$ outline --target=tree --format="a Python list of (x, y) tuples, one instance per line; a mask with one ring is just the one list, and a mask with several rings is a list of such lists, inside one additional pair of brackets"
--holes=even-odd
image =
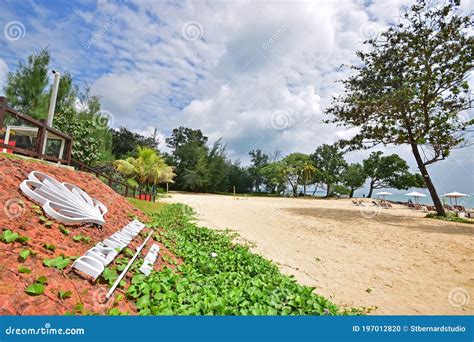
[(184, 190), (199, 191), (203, 191), (207, 190), (209, 183), (207, 157), (207, 150), (203, 146), (199, 146), (195, 149), (196, 157), (196, 162), (193, 168), (185, 168), (180, 174), (181, 177), (180, 182), (181, 185)]
[(131, 131), (124, 127), (121, 127), (117, 130), (112, 130), (112, 151), (113, 155), (117, 158), (122, 158), (126, 156), (131, 156), (137, 151), (136, 147), (139, 146), (148, 147), (154, 149), (158, 151), (159, 140), (156, 136), (156, 128), (152, 136), (146, 137), (137, 133)]
[(165, 140), (168, 146), (176, 153), (181, 148), (187, 144), (191, 143), (195, 143), (198, 145), (204, 146), (207, 142), (208, 138), (202, 134), (201, 130), (195, 130), (185, 127), (181, 126), (178, 128), (173, 129), (171, 136)]
[(248, 153), (251, 157), (251, 161), (252, 165), (249, 168), (249, 172), (253, 178), (254, 182), (254, 187), (256, 192), (260, 194), (261, 188), (262, 183), (263, 185), (263, 179), (261, 173), (261, 169), (266, 166), (269, 162), (269, 156), (264, 153), (259, 149), (255, 149), (257, 150), (252, 150)]
[(316, 168), (314, 183), (323, 183), (326, 187), (326, 197), (329, 197), (331, 193), (331, 186), (339, 181), (342, 173), (347, 164), (344, 159), (343, 153), (336, 144), (332, 145), (324, 144), (317, 148), (314, 153), (310, 156)]
[(207, 190), (212, 192), (216, 192), (227, 191), (229, 188), (228, 170), (229, 166), (225, 153), (225, 145), (221, 144), (221, 139), (218, 139), (210, 150), (206, 159), (207, 177), (209, 181)]
[(228, 173), (229, 187), (227, 191), (232, 193), (234, 185), (237, 193), (244, 193), (251, 192), (254, 184), (254, 180), (252, 176), (247, 168), (241, 166), (239, 161), (237, 161), (228, 164)]
[(353, 163), (348, 166), (342, 173), (341, 178), (343, 185), (349, 189), (349, 197), (352, 198), (354, 194), (354, 191), (358, 189), (363, 186), (367, 178), (364, 168), (360, 163)]
[(303, 193), (303, 196), (306, 196), (306, 188), (309, 180), (314, 176), (316, 172), (316, 168), (311, 161), (309, 157), (308, 156), (308, 160), (303, 163), (302, 170)]
[[(173, 129), (171, 136), (165, 140), (171, 151), (171, 158), (172, 162), (176, 167), (175, 171), (177, 176), (176, 184), (178, 188), (189, 188), (189, 184), (194, 184), (194, 182), (190, 183), (189, 181), (185, 183), (185, 178), (183, 177), (186, 173), (188, 179), (198, 179), (194, 176), (190, 177), (200, 161), (200, 168), (205, 167), (202, 165), (207, 165), (207, 160), (208, 149), (206, 145), (208, 138), (202, 134), (201, 130), (195, 130), (181, 126), (177, 129)], [(201, 180), (197, 183), (207, 186), (208, 183), (199, 178)], [(204, 152), (206, 158), (201, 156)], [(199, 160), (199, 158), (204, 158), (205, 160)], [(200, 185), (199, 187), (202, 191), (203, 190)]]
[(305, 154), (296, 152), (297, 153), (292, 153), (285, 157), (281, 162), (282, 171), (285, 176), (288, 183), (291, 187), (294, 196), (298, 196), (298, 185), (302, 184), (306, 184), (307, 180), (308, 179), (304, 179), (304, 171), (305, 167), (307, 168), (308, 164), (312, 164), (309, 156)]
[(26, 63), (20, 60), (17, 70), (14, 72), (9, 72), (6, 85), (4, 89), (10, 105), (17, 110), (38, 119), (46, 118), (49, 99), (44, 91), (48, 83), (48, 67), (50, 60), (50, 54), (47, 48), (45, 48), (36, 53), (29, 56)]
[[(61, 113), (67, 111), (69, 111), (75, 107), (76, 102), (78, 94), (78, 90), (77, 86), (73, 84), (73, 80), (71, 75), (69, 72), (65, 72), (61, 77), (58, 87), (57, 100), (56, 99), (55, 113)], [(48, 95), (48, 99), (51, 97), (52, 87), (51, 88)]]
[(385, 156), (384, 157), (382, 151), (372, 152), (368, 159), (363, 161), (364, 174), (369, 178), (369, 192), (367, 197), (370, 198), (374, 189), (384, 188), (407, 189), (411, 187), (424, 187), (423, 179), (420, 174), (412, 174), (409, 172), (409, 168), (405, 160), (404, 160), (395, 154)]
[(101, 141), (95, 137), (95, 132), (97, 128), (93, 120), (81, 120), (73, 110), (65, 110), (56, 114), (52, 125), (59, 130), (73, 137), (72, 156), (73, 159), (78, 160), (88, 165), (92, 165), (100, 159), (100, 151)]
[(439, 215), (446, 215), (445, 211), (427, 169), (429, 165), (447, 158), (453, 148), (460, 147), (465, 143), (463, 132), (474, 120), (463, 120), (459, 113), (472, 107), (467, 79), (473, 66), (474, 56), (474, 39), (472, 35), (472, 17), (459, 15), (455, 3), (429, 3), (419, 0), (404, 16), (398, 26), (389, 28), (377, 39), (372, 39), (366, 42), (370, 49), (366, 52), (359, 50), (358, 55), (361, 60), (361, 65), (353, 66), (354, 74), (343, 82), (345, 86), (345, 93), (334, 100), (333, 104), (326, 112), (335, 118), (329, 121), (352, 127), (357, 127), (359, 132), (351, 139), (342, 143), (351, 148), (369, 148), (378, 144), (409, 145)]
[(113, 163), (118, 172), (129, 178), (129, 183), (133, 185), (137, 184), (146, 187), (155, 186), (161, 183), (172, 183), (175, 175), (172, 168), (166, 164), (164, 160), (160, 157), (154, 149), (137, 146), (137, 158), (130, 157), (124, 160), (117, 160)]
[(269, 189), (271, 194), (272, 193), (280, 194), (285, 190), (287, 181), (287, 170), (284, 164), (280, 161), (275, 161), (268, 164), (261, 169), (260, 173), (268, 187), (267, 192)]

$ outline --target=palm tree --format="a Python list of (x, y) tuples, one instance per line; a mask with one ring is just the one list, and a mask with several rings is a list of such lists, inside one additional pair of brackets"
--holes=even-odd
[(310, 162), (305, 162), (302, 168), (303, 184), (303, 196), (306, 196), (306, 188), (308, 179), (312, 178), (314, 175), (316, 171), (316, 167)]
[(173, 171), (173, 167), (167, 165), (163, 159), (158, 155), (154, 149), (138, 146), (137, 149), (138, 154), (137, 158), (130, 157), (123, 160), (115, 160), (114, 165), (118, 172), (122, 173), (124, 176), (129, 178), (129, 182), (138, 184), (146, 187), (152, 185), (156, 186), (156, 184), (163, 183), (173, 183), (173, 179), (175, 175)]

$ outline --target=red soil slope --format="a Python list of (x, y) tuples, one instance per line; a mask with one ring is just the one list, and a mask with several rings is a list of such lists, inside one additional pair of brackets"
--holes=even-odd
[[(90, 248), (127, 224), (136, 215), (142, 222), (146, 222), (146, 216), (127, 202), (124, 198), (116, 193), (93, 175), (36, 161), (12, 159), (0, 154), (0, 236), (6, 228), (30, 239), (23, 244), (18, 242), (10, 243), (0, 242), (0, 315), (32, 315), (41, 314), (54, 315), (77, 311), (77, 307), (83, 307), (82, 313), (105, 313), (112, 307), (131, 313), (136, 313), (134, 305), (125, 299), (113, 303), (119, 293), (124, 293), (124, 289), (117, 289), (110, 301), (104, 304), (105, 294), (110, 286), (99, 279), (95, 282), (80, 275), (71, 269), (72, 262), (62, 271), (44, 266), (43, 260), (61, 255), (70, 256), (81, 256)], [(59, 228), (59, 223), (51, 219), (53, 224), (49, 227), (40, 220), (41, 214), (35, 212), (35, 204), (22, 194), (19, 186), (32, 170), (42, 171), (62, 182), (67, 182), (78, 186), (107, 206), (108, 212), (105, 216), (106, 222), (101, 230), (90, 225), (74, 226), (65, 227), (71, 231), (69, 235), (63, 234)], [(31, 296), (25, 293), (25, 288), (41, 276), (46, 276), (48, 281), (43, 295)], [(18, 254), (25, 249), (29, 249), (37, 254), (28, 256), (27, 261), (22, 261)], [(83, 241), (76, 242), (72, 238), (80, 234), (91, 238), (87, 244)], [(58, 291), (72, 291), (72, 296), (67, 299), (59, 299)], [(143, 242), (143, 238), (139, 235), (129, 246), (132, 250)], [(19, 266), (30, 268), (31, 273), (19, 273)], [(146, 253), (151, 244), (156, 243), (151, 238), (141, 254)], [(54, 252), (44, 248), (45, 244), (57, 246)], [(160, 243), (160, 254), (171, 254)], [(163, 267), (163, 262), (160, 257), (155, 268)]]

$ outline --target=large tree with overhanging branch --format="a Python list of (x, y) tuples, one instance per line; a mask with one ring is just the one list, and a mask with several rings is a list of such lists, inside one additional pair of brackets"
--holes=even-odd
[(349, 140), (343, 141), (343, 145), (352, 148), (369, 148), (379, 144), (409, 145), (439, 215), (447, 215), (426, 167), (448, 157), (453, 149), (466, 145), (464, 132), (474, 121), (465, 118), (463, 111), (473, 107), (467, 79), (473, 66), (474, 38), (470, 32), (473, 22), (471, 17), (460, 14), (458, 6), (452, 3), (434, 3), (420, 0), (404, 14), (397, 26), (390, 28), (379, 37), (365, 42), (369, 49), (357, 52), (361, 63), (352, 67), (354, 74), (344, 81), (345, 89), (344, 94), (334, 99), (333, 105), (325, 111), (334, 117), (329, 122), (358, 128), (359, 133)]

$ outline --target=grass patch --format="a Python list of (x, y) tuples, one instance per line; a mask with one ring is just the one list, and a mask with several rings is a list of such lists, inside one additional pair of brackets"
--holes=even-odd
[(188, 207), (181, 204), (170, 204), (161, 208), (158, 214), (151, 214), (152, 226), (161, 227), (154, 237), (158, 241), (162, 242), (169, 250), (182, 259), (183, 263), (174, 270), (167, 267), (158, 272), (153, 272), (147, 277), (139, 273), (134, 274), (131, 285), (127, 290), (127, 297), (135, 301), (140, 314), (145, 315), (321, 315), (360, 314), (365, 311), (358, 309), (343, 310), (327, 299), (315, 293), (314, 288), (298, 284), (293, 277), (282, 275), (275, 264), (256, 254), (251, 253), (247, 247), (233, 243), (231, 234), (196, 226), (193, 222), (194, 215)]
[(126, 197), (127, 201), (147, 215), (153, 215), (159, 213), (166, 205), (166, 203), (157, 202), (153, 202), (141, 200), (129, 197)]
[(435, 213), (429, 213), (425, 216), (428, 218), (438, 219), (440, 220), (452, 222), (465, 223), (470, 224), (474, 224), (474, 220), (466, 218), (456, 216), (456, 214), (450, 212), (446, 214), (448, 215), (446, 216), (440, 216)]

